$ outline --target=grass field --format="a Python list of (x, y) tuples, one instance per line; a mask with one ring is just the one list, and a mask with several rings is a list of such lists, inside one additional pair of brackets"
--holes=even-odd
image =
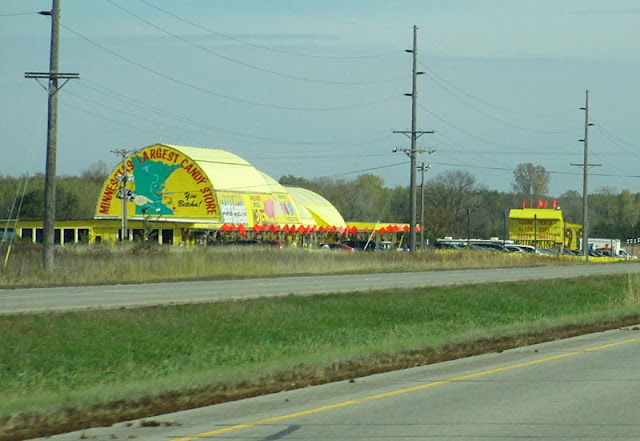
[[(0, 288), (114, 284), (186, 280), (201, 280), (306, 275), (419, 271), (444, 269), (518, 267), (564, 264), (581, 264), (580, 258), (565, 256), (556, 257), (503, 253), (471, 252), (426, 252), (413, 254), (401, 252), (351, 253), (335, 251), (296, 249), (279, 250), (268, 247), (256, 247), (251, 249), (232, 247), (190, 247), (150, 246), (143, 242), (115, 246), (101, 245), (74, 245), (57, 248), (55, 256), (56, 271), (47, 272), (42, 269), (42, 252), (40, 246), (29, 244), (14, 245), (0, 273)], [(0, 248), (1, 255), (7, 257), (6, 248)]]
[(640, 323), (640, 276), (603, 276), (563, 280), (431, 288), (398, 291), (278, 298), (124, 310), (0, 316), (0, 439), (11, 440), (104, 424), (274, 391), (348, 378), (477, 353), (503, 349), (619, 325)]

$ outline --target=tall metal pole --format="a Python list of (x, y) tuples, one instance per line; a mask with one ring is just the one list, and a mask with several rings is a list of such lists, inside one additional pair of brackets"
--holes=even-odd
[(43, 267), (50, 272), (54, 266), (55, 202), (56, 190), (55, 185), (57, 149), (57, 124), (58, 54), (60, 5), (58, 0), (52, 0), (51, 21), (51, 39), (48, 90), (48, 112), (47, 145), (45, 179), (43, 241)]
[(585, 113), (584, 144), (583, 175), (583, 254), (586, 260), (589, 261), (588, 244), (588, 199), (588, 138), (589, 116), (589, 90), (586, 90), (585, 97), (585, 105), (584, 109)]
[[(43, 11), (38, 14), (51, 16), (51, 34), (49, 72), (25, 72), (25, 78), (48, 79), (48, 107), (47, 140), (45, 179), (43, 225), (43, 266), (45, 270), (52, 271), (54, 266), (55, 210), (55, 201), (56, 191), (55, 187), (57, 146), (57, 93), (68, 80), (80, 78), (77, 73), (58, 73), (58, 53), (60, 6), (59, 0), (52, 0), (52, 11)], [(65, 79), (63, 85), (59, 86), (58, 79)]]
[(417, 101), (417, 76), (425, 72), (417, 72), (417, 26), (413, 25), (413, 48), (404, 51), (413, 54), (412, 76), (412, 92), (404, 95), (412, 97), (412, 123), (410, 131), (394, 131), (394, 133), (401, 133), (409, 136), (411, 141), (410, 149), (394, 149), (393, 151), (404, 151), (410, 158), (411, 163), (410, 182), (410, 227), (409, 246), (412, 253), (416, 251), (416, 214), (417, 210), (416, 193), (416, 178), (417, 154), (423, 152), (434, 153), (436, 150), (418, 150), (416, 145), (418, 137), (425, 133), (435, 133), (432, 131), (418, 131), (416, 128), (417, 111), (416, 113)]
[(574, 166), (581, 166), (583, 169), (583, 224), (582, 251), (587, 262), (589, 260), (588, 245), (588, 168), (594, 166), (598, 166), (601, 164), (590, 164), (588, 161), (588, 128), (594, 124), (589, 123), (589, 90), (586, 90), (586, 95), (585, 106), (580, 109), (585, 111), (585, 116), (584, 139), (579, 140), (584, 143), (584, 156), (582, 164), (570, 164)]
[(410, 194), (410, 251), (415, 253), (416, 249), (416, 171), (417, 159), (416, 142), (417, 140), (416, 125), (417, 91), (417, 26), (413, 25), (413, 47), (412, 54), (413, 58), (412, 79), (412, 113), (411, 136), (411, 152), (410, 157), (411, 161)]

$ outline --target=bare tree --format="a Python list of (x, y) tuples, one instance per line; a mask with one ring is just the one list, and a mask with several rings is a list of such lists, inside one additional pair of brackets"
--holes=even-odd
[(101, 183), (108, 177), (109, 173), (106, 163), (101, 160), (91, 164), (87, 169), (82, 171), (81, 176), (82, 179), (92, 182)]
[(562, 211), (565, 222), (576, 223), (582, 223), (583, 209), (583, 205), (582, 195), (575, 190), (568, 190), (559, 196), (558, 201), (559, 206)]
[(544, 167), (539, 165), (537, 166), (531, 163), (519, 163), (513, 173), (514, 177), (514, 181), (512, 185), (514, 192), (522, 195), (536, 199), (547, 195), (549, 190), (550, 176), (546, 171)]
[(467, 210), (474, 211), (478, 204), (476, 182), (475, 176), (467, 172), (458, 170), (456, 171), (447, 171), (438, 175), (430, 180), (426, 190), (428, 203), (427, 216), (427, 224), (431, 233), (453, 235), (459, 235), (465, 233), (466, 228)]

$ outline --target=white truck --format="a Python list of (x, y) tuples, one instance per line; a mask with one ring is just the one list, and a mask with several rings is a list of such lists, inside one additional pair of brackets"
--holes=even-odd
[[(608, 254), (612, 256), (616, 256), (623, 257), (629, 259), (633, 259), (637, 256), (633, 256), (629, 253), (623, 248), (621, 248), (621, 239), (601, 238), (589, 238), (588, 241), (589, 245), (589, 249), (599, 251), (603, 251)], [(579, 240), (582, 246), (582, 239)]]

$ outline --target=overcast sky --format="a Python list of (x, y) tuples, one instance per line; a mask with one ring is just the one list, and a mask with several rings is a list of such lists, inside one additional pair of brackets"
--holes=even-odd
[[(552, 197), (573, 189), (582, 194), (582, 168), (570, 165), (583, 162), (585, 90), (590, 89), (589, 162), (602, 165), (590, 169), (590, 192), (606, 186), (640, 192), (640, 151), (637, 140), (640, 66), (640, 3), (636, 0), (429, 0), (329, 0), (325, 1), (247, 0), (61, 0), (60, 72), (78, 72), (82, 79), (69, 81), (59, 93), (58, 175), (77, 175), (101, 159), (111, 168), (118, 162), (113, 149), (136, 150), (157, 142), (219, 148), (235, 153), (276, 179), (286, 174), (308, 178), (325, 177), (352, 179), (365, 172), (380, 175), (388, 187), (409, 185), (409, 157), (393, 150), (410, 148), (410, 138), (392, 131), (411, 129), (411, 74), (412, 27), (418, 25), (418, 88), (417, 129), (437, 132), (419, 137), (418, 147), (437, 151), (417, 158), (431, 166), (426, 179), (452, 169), (473, 173), (481, 186), (510, 192), (515, 164), (529, 161), (551, 172)], [(33, 79), (24, 79), (24, 71), (48, 71), (51, 19), (36, 12), (51, 9), (51, 0), (1, 0), (0, 5), (0, 173), (13, 176), (45, 172), (47, 100), (45, 90)]]

